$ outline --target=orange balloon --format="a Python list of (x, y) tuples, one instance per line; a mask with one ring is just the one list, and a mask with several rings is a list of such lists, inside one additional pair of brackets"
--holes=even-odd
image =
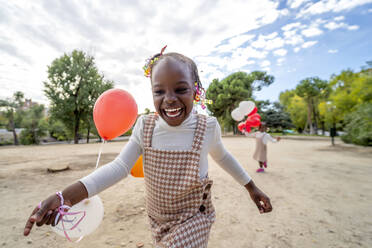
[(132, 168), (131, 171), (131, 175), (135, 177), (142, 177), (142, 178), (144, 177), (143, 166), (143, 159), (142, 154), (138, 159), (135, 164)]
[(99, 134), (104, 140), (110, 140), (115, 138), (125, 133), (132, 127), (136, 120), (138, 112), (137, 104), (131, 94), (124, 90), (118, 89), (110, 89), (101, 94), (97, 100), (94, 107), (93, 114), (93, 119)]

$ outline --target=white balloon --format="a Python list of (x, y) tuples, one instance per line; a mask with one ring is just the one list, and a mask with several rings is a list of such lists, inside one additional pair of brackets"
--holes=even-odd
[(254, 108), (255, 107), (255, 103), (251, 101), (242, 101), (241, 103), (240, 101), (239, 107), (240, 111), (245, 115), (249, 114)]
[(238, 108), (234, 109), (231, 113), (232, 118), (236, 121), (240, 121), (244, 119), (244, 114), (239, 110), (241, 109)]
[[(88, 235), (94, 231), (100, 224), (103, 218), (104, 210), (102, 202), (100, 198), (96, 195), (88, 199), (86, 199), (75, 205), (67, 212), (78, 212), (85, 211), (85, 216), (78, 225), (74, 229), (70, 230), (80, 219), (83, 215), (83, 213), (78, 214), (74, 215), (64, 215), (63, 219), (64, 221), (64, 226), (67, 233), (70, 238), (77, 238)], [(52, 226), (52, 230), (61, 236), (65, 236), (62, 224), (62, 219), (56, 226)]]

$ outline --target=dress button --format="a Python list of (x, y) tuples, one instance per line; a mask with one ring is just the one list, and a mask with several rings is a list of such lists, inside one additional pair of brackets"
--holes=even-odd
[(205, 210), (205, 206), (203, 205), (201, 205), (199, 209), (200, 212), (204, 212)]
[(203, 196), (203, 200), (207, 199), (208, 194), (206, 193), (204, 193)]

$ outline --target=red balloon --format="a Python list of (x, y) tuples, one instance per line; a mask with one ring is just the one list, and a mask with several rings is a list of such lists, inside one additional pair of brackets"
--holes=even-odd
[(261, 119), (261, 116), (259, 114), (255, 113), (251, 115), (250, 114), (249, 118), (256, 118)]
[(242, 122), (238, 124), (238, 128), (242, 133), (244, 129), (245, 129), (246, 125), (244, 122), (243, 122)]
[(248, 133), (251, 132), (251, 128), (248, 126), (245, 127), (245, 128)]
[(258, 127), (260, 125), (260, 121), (257, 117), (253, 118), (249, 117), (246, 121), (246, 127)]
[(253, 107), (255, 108), (247, 115), (250, 116), (254, 114), (257, 113), (257, 107)]
[(97, 129), (100, 136), (105, 140), (110, 140), (115, 138), (123, 134), (131, 128), (135, 122), (137, 117), (138, 111), (137, 105), (134, 99), (131, 94), (124, 90), (118, 89), (110, 89), (101, 94), (97, 100), (94, 107), (93, 114), (93, 118)]

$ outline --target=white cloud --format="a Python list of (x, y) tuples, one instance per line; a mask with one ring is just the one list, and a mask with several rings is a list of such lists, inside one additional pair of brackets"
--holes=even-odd
[(224, 44), (217, 47), (216, 50), (218, 52), (230, 52), (235, 49), (242, 45), (246, 42), (254, 38), (255, 36), (256, 35), (246, 34), (244, 35), (239, 35), (234, 37), (230, 39), (229, 40), (227, 44)]
[(283, 31), (288, 31), (294, 29), (295, 29), (301, 26), (301, 23), (299, 22), (293, 22), (295, 23), (291, 23), (287, 24), (281, 28)]
[(271, 65), (271, 62), (268, 60), (263, 60), (265, 61), (261, 62), (260, 66), (263, 67), (267, 67)]
[(282, 65), (282, 64), (285, 60), (285, 58), (278, 58), (277, 61), (277, 65), (280, 65), (278, 66)]
[(338, 53), (338, 50), (336, 49), (332, 49), (328, 50), (328, 53), (335, 54), (333, 53)]
[(285, 49), (280, 49), (276, 50), (273, 52), (275, 56), (285, 56), (287, 54), (287, 50)]
[(353, 26), (348, 26), (347, 29), (350, 30), (355, 30), (359, 29), (359, 26), (357, 25), (351, 25)]
[(345, 17), (343, 16), (337, 16), (339, 17), (335, 17), (334, 20), (337, 21), (341, 21), (345, 19)]
[(295, 47), (294, 50), (295, 54), (296, 53), (300, 51), (301, 47)]
[(301, 10), (297, 16), (298, 18), (307, 16), (312, 15), (320, 14), (328, 12), (333, 12), (337, 13), (338, 12), (350, 10), (358, 6), (360, 6), (372, 2), (371, 0), (323, 0), (310, 4), (308, 4), (305, 8), (301, 9)]
[(276, 48), (280, 48), (280, 47), (284, 46), (284, 41), (281, 37), (277, 37), (278, 33), (276, 32), (273, 33), (265, 36), (266, 35), (261, 35), (254, 41), (250, 44), (255, 48), (261, 48), (267, 50), (272, 50)]
[(304, 48), (308, 48), (312, 46), (313, 46), (319, 42), (317, 41), (309, 41), (304, 43), (303, 43), (301, 47)]
[(332, 21), (328, 23), (323, 26), (330, 30), (334, 30), (340, 28), (345, 27), (346, 24), (342, 22), (338, 23)]
[[(1, 73), (0, 82), (1, 96), (7, 96), (12, 89), (4, 90), (9, 84), (15, 89), (27, 91), (28, 97), (42, 101), (46, 101), (42, 91), (48, 65), (56, 58), (75, 49), (81, 49), (94, 55), (99, 69), (107, 79), (113, 79), (118, 87), (123, 87), (132, 92), (137, 92), (139, 87), (149, 87), (149, 80), (142, 76), (141, 68), (146, 58), (160, 51), (161, 47), (168, 45), (167, 52), (175, 51), (197, 59), (205, 57), (206, 65), (214, 63), (224, 66), (227, 60), (214, 57), (208, 57), (218, 44), (230, 37), (226, 46), (218, 48), (224, 51), (237, 48), (252, 37), (248, 35), (240, 35), (274, 22), (281, 16), (289, 14), (287, 9), (278, 10), (278, 2), (267, 0), (236, 0), (233, 5), (227, 1), (170, 1), (160, 4), (149, 1), (109, 1), (105, 2), (95, 1), (84, 2), (76, 1), (6, 1), (2, 3), (0, 18), (0, 30), (7, 30), (1, 33), (0, 44), (0, 60), (1, 68), (8, 68), (7, 73)], [(239, 62), (252, 63), (252, 58), (266, 58), (267, 52), (250, 48), (238, 50), (232, 60), (236, 69)], [(267, 44), (270, 50), (280, 47), (281, 40), (272, 34), (265, 40), (272, 40)], [(138, 99), (139, 110), (152, 106), (151, 97), (149, 101)], [(20, 73), (18, 68), (8, 69), (17, 63), (27, 69), (27, 73)]]
[(297, 8), (301, 6), (303, 4), (309, 2), (309, 0), (288, 0), (287, 4), (291, 7), (289, 8)]
[(324, 27), (330, 30), (334, 30), (340, 28), (345, 28), (349, 30), (355, 30), (359, 29), (359, 26), (357, 25), (349, 25), (343, 22), (337, 23), (332, 21), (324, 25)]
[(323, 31), (318, 28), (314, 27), (310, 27), (310, 28), (305, 29), (300, 32), (304, 35), (304, 36), (309, 37), (317, 36), (323, 33)]

